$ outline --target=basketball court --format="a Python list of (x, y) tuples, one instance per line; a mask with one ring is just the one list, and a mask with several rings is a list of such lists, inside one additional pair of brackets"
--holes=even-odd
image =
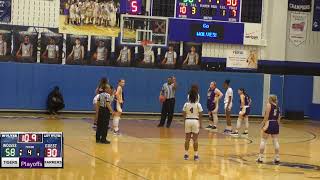
[[(200, 133), (199, 148), (200, 161), (196, 162), (191, 159), (187, 161), (183, 159), (184, 132), (183, 123), (179, 117), (175, 118), (172, 128), (157, 128), (159, 116), (125, 116), (120, 125), (123, 134), (119, 137), (109, 133), (107, 138), (111, 141), (111, 145), (95, 144), (95, 133), (92, 128), (91, 115), (61, 115), (55, 118), (40, 114), (1, 114), (1, 131), (60, 131), (64, 133), (64, 169), (34, 169), (30, 170), (16, 169), (1, 169), (0, 174), (0, 179), (47, 179), (95, 179), (148, 179), (152, 180), (187, 179), (197, 179), (201, 180), (218, 179), (289, 179), (293, 180), (308, 179), (320, 179), (320, 158), (319, 123), (310, 121), (282, 121), (280, 138), (281, 152), (281, 165), (272, 165), (273, 155), (273, 149), (272, 140), (268, 141), (265, 164), (257, 164), (255, 161), (258, 153), (260, 140), (260, 119), (252, 120), (248, 138), (234, 138), (226, 136), (219, 132), (215, 133), (202, 129)], [(223, 120), (220, 124), (220, 131), (225, 123)]]

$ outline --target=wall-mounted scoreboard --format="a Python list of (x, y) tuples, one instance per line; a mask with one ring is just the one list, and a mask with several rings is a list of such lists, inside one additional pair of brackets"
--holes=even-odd
[(63, 136), (62, 132), (24, 132), (0, 132), (1, 144), (1, 167), (4, 168), (63, 168)]
[(178, 18), (190, 19), (213, 20), (224, 21), (235, 22), (239, 22), (240, 12), (240, 8), (241, 0), (176, 0), (176, 10), (175, 17)]
[(141, 13), (142, 11), (142, 0), (120, 0), (120, 13), (124, 14), (128, 13), (129, 14), (136, 15)]

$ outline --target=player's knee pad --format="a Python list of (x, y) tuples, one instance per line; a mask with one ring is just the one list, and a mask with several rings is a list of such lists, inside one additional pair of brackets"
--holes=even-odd
[(267, 140), (263, 138), (261, 138), (260, 147), (260, 149), (264, 149), (266, 144)]
[(275, 148), (277, 151), (280, 147), (280, 146), (278, 138), (273, 138), (274, 149)]

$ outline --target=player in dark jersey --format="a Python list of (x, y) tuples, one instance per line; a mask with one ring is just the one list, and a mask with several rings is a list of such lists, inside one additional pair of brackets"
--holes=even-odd
[(110, 94), (106, 93), (108, 92), (108, 88), (107, 85), (103, 85), (101, 88), (101, 89), (103, 92), (99, 94), (99, 97), (97, 102), (98, 112), (97, 130), (96, 133), (96, 142), (98, 143), (107, 144), (111, 144), (109, 143), (111, 142), (106, 139), (108, 130), (108, 128), (110, 117), (113, 112), (110, 102)]
[(281, 117), (280, 114), (280, 108), (278, 107), (278, 103), (277, 96), (275, 95), (270, 95), (269, 100), (269, 102), (267, 103), (263, 122), (262, 135), (260, 146), (260, 151), (259, 156), (257, 160), (258, 164), (263, 162), (263, 156), (265, 148), (266, 143), (269, 136), (271, 136), (272, 137), (275, 150), (275, 154), (274, 163), (276, 164), (280, 163), (279, 150), (280, 147), (278, 138), (279, 132), (279, 125)]
[(125, 85), (125, 81), (124, 79), (120, 79), (118, 82), (118, 86), (115, 93), (115, 98), (113, 103), (113, 107), (115, 112), (113, 118), (113, 125), (114, 135), (120, 135), (119, 127), (119, 123), (123, 110), (122, 110), (124, 102), (124, 94), (123, 89)]
[(237, 122), (236, 130), (232, 133), (230, 134), (233, 136), (239, 136), (239, 129), (240, 131), (242, 121), (245, 121), (245, 130), (243, 134), (244, 135), (248, 135), (248, 131), (249, 125), (248, 116), (250, 113), (251, 103), (251, 99), (246, 92), (245, 89), (241, 88), (237, 90), (240, 97), (240, 110)]
[(210, 83), (210, 86), (207, 93), (207, 106), (209, 117), (209, 124), (206, 128), (207, 130), (211, 130), (215, 131), (217, 130), (218, 118), (218, 113), (219, 101), (222, 97), (223, 95), (221, 91), (216, 87), (216, 81), (215, 83), (214, 81)]

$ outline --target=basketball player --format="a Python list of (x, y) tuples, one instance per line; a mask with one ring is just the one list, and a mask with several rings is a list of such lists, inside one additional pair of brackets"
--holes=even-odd
[(101, 23), (99, 24), (106, 26), (108, 25), (108, 14), (107, 5), (105, 2), (102, 6), (101, 11)]
[(126, 46), (124, 46), (122, 50), (121, 50), (119, 55), (117, 59), (118, 66), (119, 65), (130, 65), (131, 57), (131, 50)]
[(113, 112), (110, 102), (110, 94), (107, 93), (108, 89), (106, 85), (103, 85), (101, 89), (102, 89), (103, 92), (99, 94), (99, 97), (97, 102), (98, 110), (98, 119), (97, 124), (96, 139), (96, 143), (109, 144), (111, 142), (106, 139), (110, 117)]
[(233, 136), (238, 136), (239, 134), (239, 130), (241, 127), (242, 120), (243, 121), (245, 121), (245, 130), (243, 134), (244, 135), (248, 135), (248, 131), (249, 125), (248, 116), (250, 112), (251, 100), (251, 99), (247, 94), (243, 88), (240, 88), (238, 91), (238, 93), (240, 97), (240, 110), (237, 122), (236, 130), (232, 133), (230, 134)]
[(99, 40), (97, 49), (93, 56), (93, 60), (97, 63), (102, 65), (103, 63), (103, 65), (106, 64), (108, 50), (107, 49), (105, 46), (105, 42), (101, 40)]
[(57, 59), (59, 56), (59, 47), (55, 44), (55, 40), (53, 38), (49, 38), (49, 43), (46, 47), (46, 49), (42, 55), (42, 57), (46, 60), (53, 60), (53, 61)]
[(80, 15), (81, 25), (86, 24), (86, 15), (87, 7), (83, 4), (82, 6), (81, 4), (80, 11)]
[(193, 45), (191, 48), (191, 52), (189, 52), (184, 62), (183, 61), (183, 65), (192, 66), (198, 65), (199, 61), (199, 55), (196, 51), (195, 47)]
[(33, 50), (33, 46), (30, 42), (30, 38), (27, 34), (26, 36), (25, 34), (23, 43), (21, 43), (19, 48), (16, 54), (16, 56), (19, 60), (21, 58), (26, 59), (30, 59), (32, 58)]
[(2, 33), (1, 35), (0, 33), (0, 56), (6, 56), (7, 54), (7, 42), (5, 40)]
[(76, 38), (75, 43), (75, 45), (74, 45), (71, 53), (69, 54), (68, 59), (70, 61), (74, 61), (79, 62), (79, 61), (81, 62), (84, 58), (84, 46), (81, 45), (81, 42), (79, 38)]
[(231, 87), (230, 86), (230, 80), (225, 80), (224, 84), (223, 85), (226, 90), (225, 96), (224, 99), (224, 103), (225, 113), (226, 117), (227, 125), (224, 131), (225, 134), (230, 134), (232, 131), (231, 116), (232, 105), (233, 97), (233, 91)]
[(87, 24), (92, 24), (93, 22), (93, 14), (94, 8), (92, 3), (90, 2), (88, 2), (86, 6), (87, 10), (86, 11), (87, 20)]
[(214, 81), (210, 83), (210, 86), (207, 93), (207, 106), (209, 117), (209, 125), (205, 128), (208, 130), (212, 130), (216, 131), (217, 129), (218, 121), (218, 117), (219, 101), (223, 96), (222, 92), (215, 86), (217, 86), (215, 81)]
[(280, 147), (278, 138), (279, 132), (279, 125), (281, 117), (280, 114), (280, 109), (278, 106), (278, 101), (277, 96), (273, 95), (270, 95), (269, 100), (268, 104), (267, 102), (263, 123), (262, 134), (260, 146), (260, 152), (257, 161), (259, 163), (263, 163), (263, 156), (265, 148), (266, 143), (269, 136), (271, 136), (272, 137), (275, 150), (275, 154), (274, 163), (279, 165), (280, 161), (279, 150)]
[(192, 92), (196, 92), (197, 94), (197, 103), (201, 102), (200, 101), (199, 89), (198, 85), (194, 84), (191, 86), (191, 90), (190, 88), (188, 95), (187, 100), (190, 101), (189, 96), (190, 98), (190, 93)]
[(115, 94), (114, 105), (114, 110), (115, 112), (113, 118), (113, 125), (114, 135), (120, 135), (119, 127), (119, 123), (123, 110), (122, 110), (124, 102), (124, 94), (123, 89), (125, 85), (125, 81), (124, 79), (120, 79), (118, 82), (118, 86)]
[(200, 128), (202, 128), (202, 114), (203, 110), (201, 104), (197, 102), (198, 93), (196, 91), (192, 90), (189, 94), (189, 101), (184, 104), (183, 111), (183, 116), (184, 120), (186, 137), (185, 140), (185, 152), (184, 159), (187, 160), (189, 159), (189, 155), (188, 153), (191, 137), (193, 141), (194, 155), (194, 160), (197, 161), (199, 160), (198, 149), (198, 136)]
[(75, 10), (76, 14), (75, 12), (76, 25), (81, 25), (81, 10), (80, 12), (82, 5), (83, 7), (82, 2), (79, 2), (76, 6)]
[(65, 24), (69, 24), (70, 20), (70, 6), (69, 2), (66, 2), (64, 6), (63, 13), (66, 17), (65, 20)]
[(166, 52), (165, 57), (162, 62), (161, 64), (166, 66), (167, 67), (174, 68), (174, 67), (176, 63), (177, 58), (177, 54), (174, 50), (172, 45), (170, 45), (169, 48), (170, 49)]
[(96, 0), (96, 2), (94, 4), (93, 19), (93, 23), (94, 25), (98, 24), (99, 26), (100, 22), (100, 13), (101, 9), (100, 11), (100, 6), (98, 2), (98, 0)]
[(154, 64), (155, 56), (154, 58), (154, 53), (151, 46), (147, 45), (145, 45), (144, 48), (144, 57), (142, 61), (141, 60), (141, 65), (144, 66), (150, 66)]
[(68, 13), (70, 13), (69, 18), (69, 24), (75, 24), (76, 18), (76, 4), (71, 4), (70, 8), (70, 12)]

